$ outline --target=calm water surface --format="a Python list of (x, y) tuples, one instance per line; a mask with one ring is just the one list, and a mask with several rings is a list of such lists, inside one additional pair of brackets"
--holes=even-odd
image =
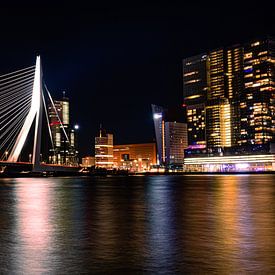
[(42, 178), (0, 179), (0, 274), (33, 274), (120, 273), (198, 273), (275, 273), (275, 175), (243, 175), (205, 176), (196, 176), (111, 177), (85, 178)]

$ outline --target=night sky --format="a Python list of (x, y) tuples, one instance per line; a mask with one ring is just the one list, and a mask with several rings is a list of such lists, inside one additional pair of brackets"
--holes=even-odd
[(61, 97), (64, 89), (71, 102), (71, 121), (80, 124), (79, 135), (80, 151), (82, 155), (91, 155), (94, 144), (94, 137), (98, 130), (100, 124), (114, 135), (115, 144), (125, 143), (150, 142), (154, 138), (151, 103), (167, 106), (178, 105), (182, 102), (182, 58), (190, 56), (223, 46), (235, 44), (266, 35), (275, 36), (275, 13), (270, 1), (259, 1), (257, 5), (250, 1), (246, 5), (227, 1), (220, 1), (220, 4), (201, 3), (197, 1), (183, 1), (179, 4), (162, 4), (150, 1), (121, 3), (104, 1), (96, 4), (91, 1), (89, 6), (77, 0), (73, 6), (66, 1), (59, 1), (55, 4), (47, 1), (26, 2), (19, 5), (14, 2), (9, 6), (1, 3), (0, 16), (1, 35), (0, 54), (0, 74), (29, 66), (34, 64), (36, 54), (41, 54), (45, 82), (55, 98)]

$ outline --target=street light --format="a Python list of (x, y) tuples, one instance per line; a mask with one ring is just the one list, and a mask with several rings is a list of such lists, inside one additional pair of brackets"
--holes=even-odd
[(8, 151), (5, 151), (6, 160), (8, 160)]

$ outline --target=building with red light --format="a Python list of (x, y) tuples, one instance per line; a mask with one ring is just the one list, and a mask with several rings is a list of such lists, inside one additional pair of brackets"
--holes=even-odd
[(72, 128), (70, 124), (70, 118), (69, 99), (64, 96), (61, 100), (54, 100), (53, 103), (49, 103), (48, 108), (48, 114), (51, 133), (52, 143), (52, 147), (49, 151), (49, 163), (53, 164), (66, 165), (77, 165), (78, 163), (77, 138), (75, 129)]

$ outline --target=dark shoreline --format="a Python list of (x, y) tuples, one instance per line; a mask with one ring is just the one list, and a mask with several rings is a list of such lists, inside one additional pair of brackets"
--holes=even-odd
[(0, 174), (0, 178), (23, 178), (46, 177), (81, 177), (114, 176), (158, 176), (162, 175), (163, 176), (176, 175), (180, 176), (189, 175), (197, 176), (195, 175), (233, 175), (268, 174), (275, 174), (275, 171), (250, 171), (246, 172), (157, 172), (135, 173), (113, 173), (109, 172), (103, 173), (91, 173), (69, 172), (65, 172), (43, 173), (35, 173), (31, 172), (27, 173), (4, 173)]

